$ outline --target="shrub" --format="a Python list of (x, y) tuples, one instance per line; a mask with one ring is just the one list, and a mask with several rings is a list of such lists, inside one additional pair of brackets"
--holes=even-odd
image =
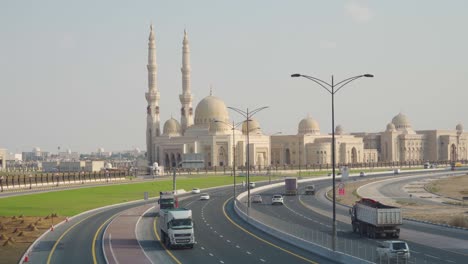
[(450, 225), (455, 226), (468, 228), (468, 217), (464, 216), (462, 213), (451, 218), (449, 222)]

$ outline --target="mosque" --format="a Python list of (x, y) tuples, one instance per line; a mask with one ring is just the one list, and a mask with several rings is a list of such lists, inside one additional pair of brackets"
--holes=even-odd
[[(284, 165), (305, 166), (331, 163), (332, 135), (320, 133), (319, 123), (309, 116), (299, 121), (297, 135), (266, 135), (261, 131), (259, 123), (255, 120), (245, 121), (240, 129), (232, 127), (226, 105), (223, 100), (211, 94), (200, 101), (193, 112), (193, 97), (191, 93), (191, 72), (189, 39), (185, 30), (182, 46), (182, 91), (179, 97), (181, 108), (180, 122), (172, 117), (164, 123), (162, 133), (160, 129), (161, 124), (159, 103), (160, 95), (157, 85), (157, 72), (155, 34), (151, 25), (148, 46), (148, 91), (146, 95), (147, 105), (147, 128), (146, 132), (147, 156), (149, 164), (156, 162), (161, 166), (168, 168), (179, 166), (186, 156), (193, 154), (200, 156), (204, 167), (222, 166), (245, 166), (248, 158), (250, 166), (261, 167), (273, 165)], [(414, 131), (407, 117), (402, 112), (391, 120), (385, 131), (376, 133), (346, 133), (340, 125), (335, 128), (335, 150), (337, 163), (367, 163), (380, 161), (389, 162), (404, 162), (445, 161), (468, 160), (468, 133), (464, 133), (462, 124), (457, 125), (455, 130), (438, 130)]]

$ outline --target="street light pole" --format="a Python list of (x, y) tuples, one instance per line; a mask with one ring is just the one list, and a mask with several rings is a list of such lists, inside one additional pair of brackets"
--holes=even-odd
[(213, 122), (219, 123), (223, 123), (229, 126), (231, 126), (230, 127), (232, 131), (232, 136), (233, 144), (232, 142), (233, 156), (233, 185), (234, 193), (233, 198), (235, 201), (236, 193), (236, 153), (235, 148), (236, 150), (235, 143), (235, 128), (244, 122), (240, 122), (236, 124), (233, 120), (232, 125), (231, 124), (221, 120), (216, 120)]
[(250, 207), (250, 155), (250, 151), (249, 144), (250, 146), (249, 133), (250, 135), (249, 126), (249, 122), (253, 116), (254, 115), (260, 111), (269, 107), (267, 106), (263, 107), (261, 107), (249, 112), (249, 110), (247, 107), (247, 111), (244, 111), (234, 107), (227, 107), (230, 109), (235, 111), (240, 114), (245, 118), (246, 118), (247, 140), (247, 146), (246, 150), (247, 152), (246, 156), (247, 160), (247, 187), (248, 193), (247, 197), (248, 201), (248, 207)]
[(334, 116), (334, 96), (342, 87), (351, 82), (355, 80), (364, 77), (368, 77), (370, 78), (375, 77), (371, 74), (365, 74), (352, 77), (343, 80), (335, 84), (333, 74), (331, 77), (331, 83), (328, 83), (320, 79), (310, 76), (296, 73), (291, 75), (291, 77), (303, 77), (310, 80), (314, 82), (326, 90), (331, 94), (331, 99), (332, 131), (332, 179), (333, 201), (333, 215), (332, 232), (333, 236), (332, 241), (332, 250), (335, 251), (336, 249), (337, 230), (336, 211), (336, 203), (335, 172), (336, 166), (335, 143), (335, 139)]

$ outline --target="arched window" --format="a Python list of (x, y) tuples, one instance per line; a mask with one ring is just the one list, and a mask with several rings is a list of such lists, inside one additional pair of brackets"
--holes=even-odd
[(291, 162), (291, 156), (289, 148), (288, 147), (285, 151), (285, 164), (288, 164), (288, 166)]

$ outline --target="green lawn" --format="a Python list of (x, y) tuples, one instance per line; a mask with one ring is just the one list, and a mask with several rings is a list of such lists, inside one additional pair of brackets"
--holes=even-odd
[[(172, 190), (172, 180), (163, 180), (160, 181), (99, 187), (86, 188), (20, 196), (0, 199), (0, 216), (12, 216), (16, 215), (33, 216), (45, 216), (52, 213), (56, 213), (62, 216), (72, 216), (85, 211), (107, 205), (125, 202), (134, 200), (143, 199), (144, 192), (148, 192), (150, 197), (158, 196), (160, 191)], [(195, 187), (201, 189), (215, 186), (228, 185), (233, 183), (233, 178), (229, 176), (202, 176), (177, 180), (177, 189), (184, 189), (188, 191)], [(269, 180), (267, 176), (251, 176), (251, 181)], [(243, 181), (245, 177), (235, 177), (238, 183)]]

